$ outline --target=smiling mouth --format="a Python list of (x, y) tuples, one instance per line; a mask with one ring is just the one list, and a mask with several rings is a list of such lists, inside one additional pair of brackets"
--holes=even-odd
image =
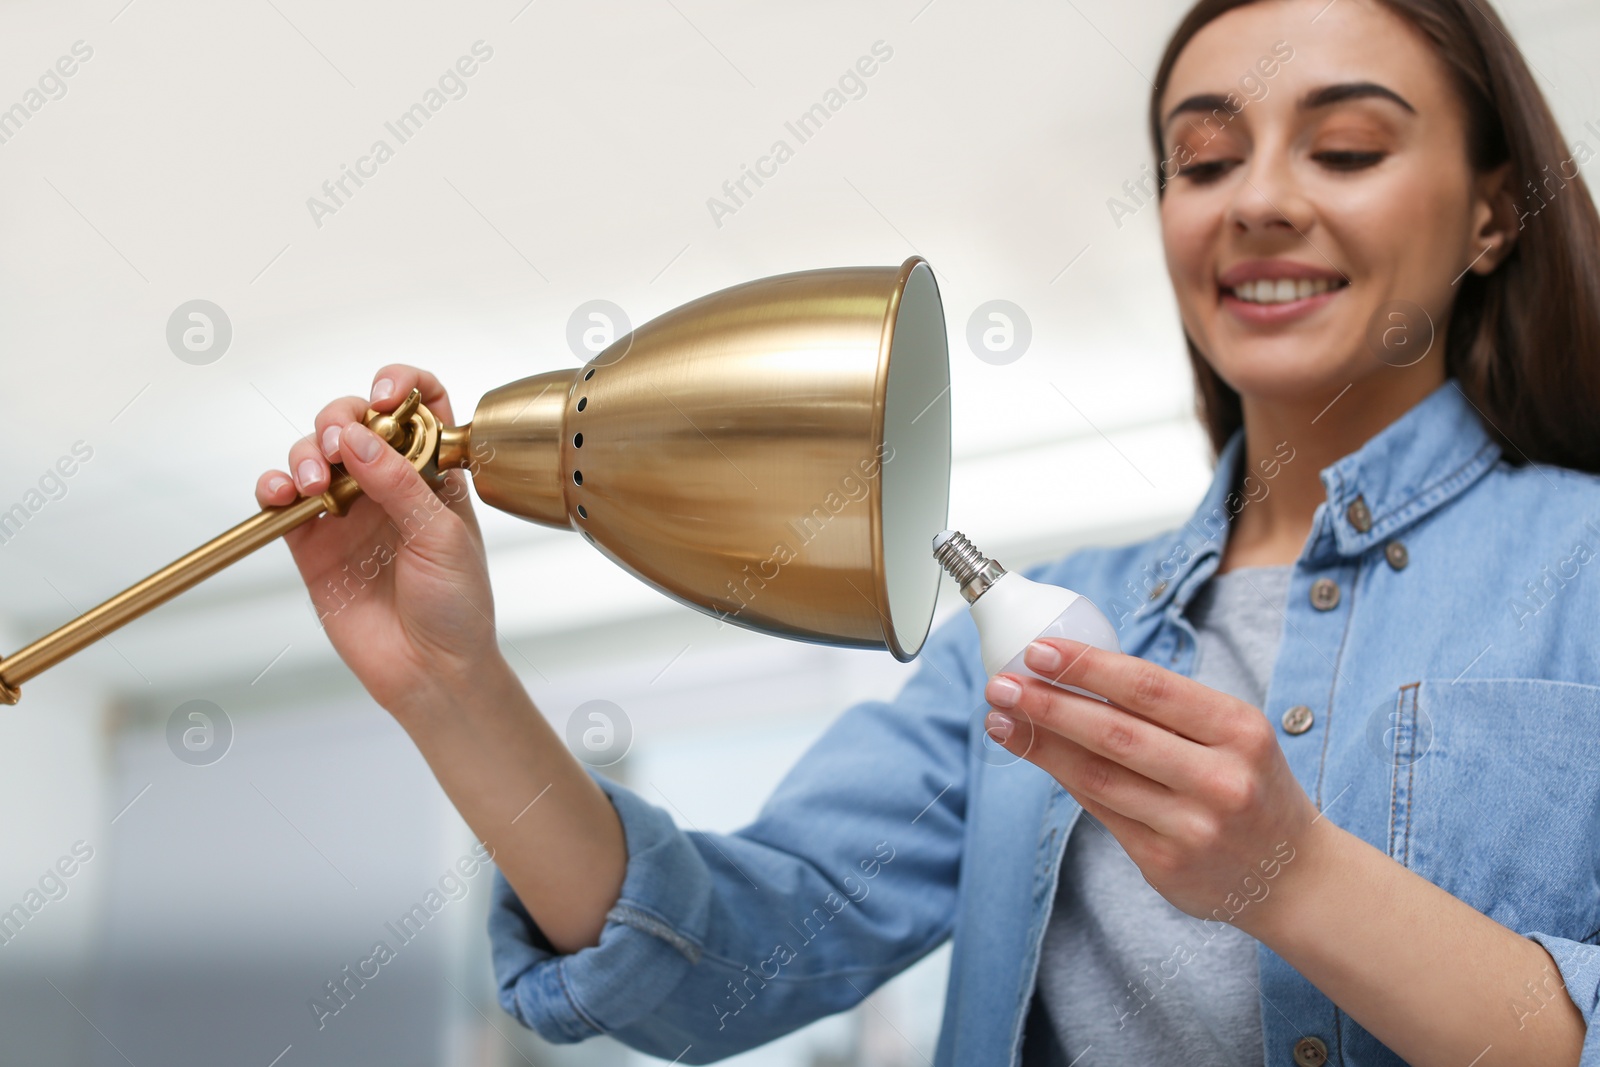
[(1292, 303), (1348, 287), (1348, 280), (1341, 278), (1294, 279), (1280, 278), (1248, 281), (1233, 287), (1222, 287), (1221, 292), (1246, 303), (1267, 305)]

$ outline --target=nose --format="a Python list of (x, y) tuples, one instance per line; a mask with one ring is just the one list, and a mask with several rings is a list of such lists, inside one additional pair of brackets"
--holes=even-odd
[(1264, 237), (1281, 233), (1297, 233), (1304, 237), (1312, 225), (1314, 212), (1296, 180), (1287, 148), (1259, 142), (1241, 170), (1241, 179), (1235, 187), (1233, 198), (1228, 208), (1228, 225), (1242, 236), (1252, 235)]

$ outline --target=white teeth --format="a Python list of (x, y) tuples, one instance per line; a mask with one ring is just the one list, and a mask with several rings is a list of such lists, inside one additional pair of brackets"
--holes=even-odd
[(1291, 302), (1323, 293), (1337, 287), (1338, 283), (1329, 279), (1290, 279), (1284, 278), (1275, 280), (1263, 279), (1243, 283), (1230, 290), (1237, 298), (1248, 302), (1266, 304)]

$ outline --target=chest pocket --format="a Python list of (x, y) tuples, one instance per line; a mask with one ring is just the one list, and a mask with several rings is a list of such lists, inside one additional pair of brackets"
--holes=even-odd
[(1390, 855), (1505, 926), (1521, 933), (1540, 931), (1584, 941), (1600, 927), (1600, 686), (1532, 679), (1459, 681), (1427, 680), (1401, 690), (1394, 717)]

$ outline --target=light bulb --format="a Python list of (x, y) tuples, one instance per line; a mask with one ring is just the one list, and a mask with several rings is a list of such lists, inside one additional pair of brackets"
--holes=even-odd
[(963, 534), (948, 529), (933, 539), (933, 556), (958, 584), (980, 635), (982, 661), (987, 677), (1001, 672), (1031, 676), (1084, 695), (1104, 699), (1076, 687), (1063, 685), (1024, 666), (1023, 653), (1033, 640), (1043, 637), (1063, 637), (1112, 652), (1121, 652), (1115, 629), (1101, 611), (1086, 597), (1060, 586), (1035, 582), (1022, 575), (1006, 571), (998, 562), (983, 555)]

